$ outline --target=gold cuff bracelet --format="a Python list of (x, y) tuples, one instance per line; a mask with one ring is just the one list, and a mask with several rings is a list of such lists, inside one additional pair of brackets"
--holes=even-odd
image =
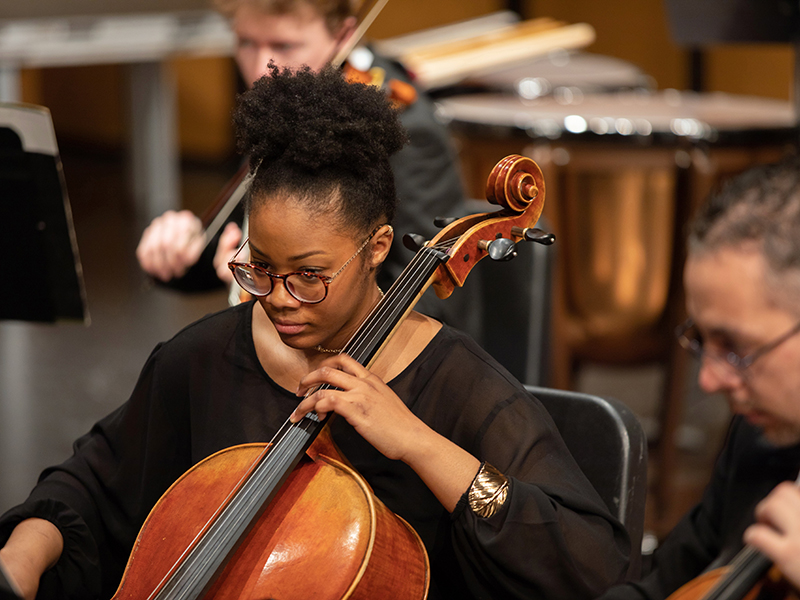
[(507, 497), (508, 489), (508, 478), (490, 464), (483, 462), (469, 489), (468, 495), (470, 507), (474, 513), (481, 517), (488, 518), (495, 514), (503, 505)]

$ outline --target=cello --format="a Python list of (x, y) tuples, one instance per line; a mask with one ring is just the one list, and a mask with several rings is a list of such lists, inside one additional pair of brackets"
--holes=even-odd
[[(791, 595), (791, 588), (769, 558), (753, 546), (747, 544), (727, 565), (704, 573), (687, 583), (669, 596), (668, 600), (778, 600), (789, 597), (797, 599), (797, 594)], [(794, 486), (800, 486), (800, 475), (798, 475)]]
[[(425, 598), (428, 586), (428, 559), (420, 539), (413, 530), (372, 495), (368, 485), (342, 458), (326, 435), (325, 421), (310, 413), (296, 424), (287, 420), (269, 444), (249, 444), (226, 449), (198, 463), (171, 486), (151, 511), (137, 538), (115, 599), (272, 598), (284, 600), (295, 598)], [(444, 299), (463, 284), (472, 267), (487, 255), (494, 260), (506, 260), (516, 255), (516, 243), (523, 240), (551, 242), (553, 237), (532, 228), (542, 211), (546, 189), (540, 169), (530, 159), (512, 155), (499, 162), (487, 181), (487, 200), (502, 207), (499, 211), (473, 215), (446, 224), (437, 237), (421, 246), (411, 262), (342, 350), (365, 366), (369, 366), (429, 284)]]

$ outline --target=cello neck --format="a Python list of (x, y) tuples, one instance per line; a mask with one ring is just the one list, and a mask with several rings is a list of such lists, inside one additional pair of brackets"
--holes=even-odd
[(421, 295), (428, 286), (434, 273), (440, 264), (448, 259), (445, 249), (432, 247), (422, 247), (404, 270), (342, 350), (367, 368), (371, 365), (380, 350), (386, 343), (405, 317), (413, 308)]
[(716, 586), (711, 589), (702, 600), (743, 600), (763, 578), (772, 566), (772, 561), (754, 547), (748, 545), (738, 553), (728, 567), (726, 573)]

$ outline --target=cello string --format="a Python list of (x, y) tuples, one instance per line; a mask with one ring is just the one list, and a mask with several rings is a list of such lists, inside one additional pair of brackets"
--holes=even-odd
[[(370, 349), (364, 347), (365, 343), (373, 342), (376, 338), (375, 330), (385, 325), (392, 315), (397, 312), (397, 306), (407, 306), (410, 295), (418, 283), (419, 273), (425, 271), (425, 266), (429, 266), (439, 259), (430, 256), (430, 252), (420, 251), (404, 270), (395, 282), (386, 293), (384, 298), (376, 306), (353, 337), (349, 340), (342, 351), (363, 363), (365, 355)], [(316, 389), (326, 389), (331, 386), (323, 385)]]
[[(220, 560), (220, 556), (224, 557), (252, 519), (264, 502), (269, 493), (270, 485), (274, 486), (283, 473), (275, 469), (264, 469), (262, 464), (252, 475), (248, 483), (248, 493), (237, 494), (229, 505), (225, 507), (213, 529), (208, 531), (172, 579), (172, 586), (168, 591), (168, 598), (192, 598), (193, 593), (199, 594), (207, 582), (202, 581), (202, 577), (209, 573), (215, 559)], [(289, 448), (279, 448), (275, 450), (279, 453), (289, 453)]]
[[(454, 244), (456, 239), (446, 241), (443, 245), (422, 249), (418, 254), (426, 254), (427, 261), (420, 261), (422, 265), (414, 264), (414, 260), (409, 266), (414, 266), (409, 272), (407, 278), (405, 270), (389, 290), (381, 306), (385, 313), (397, 315), (398, 307), (405, 311), (410, 301), (416, 293), (416, 286), (418, 282), (420, 272), (424, 272), (439, 260), (431, 251), (426, 252), (426, 250), (440, 250)], [(363, 345), (370, 344), (377, 336), (374, 330), (392, 319), (380, 319), (365, 328), (360, 329), (344, 350), (358, 360), (359, 355), (369, 351)]]
[[(373, 319), (366, 328), (361, 328), (344, 350), (359, 362), (364, 362), (374, 341), (380, 339), (386, 328), (394, 326), (399, 310), (404, 312), (415, 294), (420, 279), (419, 274), (424, 273), (437, 261), (436, 256), (423, 256), (421, 260), (409, 271), (408, 276), (398, 280), (390, 289), (380, 307), (380, 318)], [(423, 249), (420, 254), (431, 254)]]

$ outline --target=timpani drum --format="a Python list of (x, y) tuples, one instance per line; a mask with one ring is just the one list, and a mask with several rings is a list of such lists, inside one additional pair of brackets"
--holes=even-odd
[(581, 94), (614, 92), (625, 90), (652, 90), (655, 86), (653, 79), (632, 63), (618, 58), (586, 52), (571, 52), (561, 49), (550, 51), (547, 55), (521, 64), (498, 69), (490, 74), (471, 77), (462, 84), (466, 88), (473, 87), (484, 90), (515, 94), (524, 99), (530, 100), (551, 95), (558, 97), (573, 93)]
[[(531, 100), (509, 94), (480, 94), (450, 97), (439, 101), (439, 115), (450, 126), (459, 146), (470, 195), (482, 197), (482, 182), (469, 180), (469, 174), (481, 173), (500, 156), (515, 152), (530, 156), (544, 169), (547, 186), (546, 216), (557, 234), (559, 263), (554, 311), (565, 311), (560, 325), (554, 322), (554, 345), (567, 344), (571, 355), (601, 361), (629, 362), (646, 355), (653, 356), (664, 341), (652, 342), (643, 334), (635, 345), (630, 343), (639, 333), (651, 330), (665, 314), (677, 269), (682, 263), (682, 227), (689, 215), (719, 179), (759, 162), (777, 159), (798, 136), (791, 104), (772, 99), (715, 94), (700, 94), (670, 90), (655, 93), (638, 90), (596, 94), (571, 85), (560, 92)], [(572, 357), (560, 361), (556, 355), (552, 367), (553, 385), (569, 387)]]

